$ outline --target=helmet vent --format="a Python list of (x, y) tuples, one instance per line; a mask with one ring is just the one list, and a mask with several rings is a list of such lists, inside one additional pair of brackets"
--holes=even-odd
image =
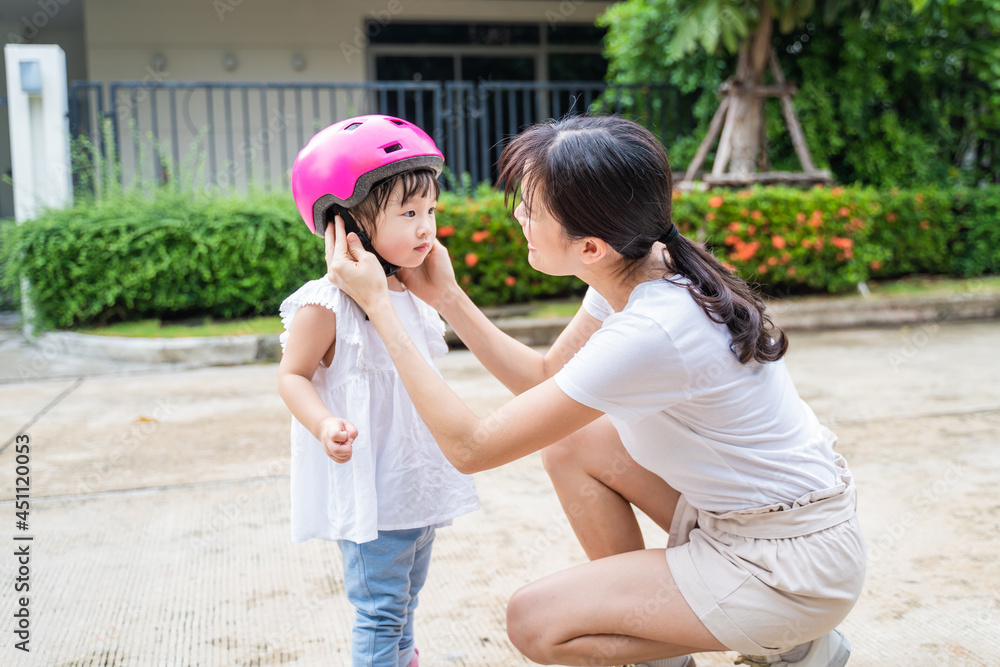
[(344, 131), (352, 131), (361, 126), (363, 124), (361, 123), (352, 123), (344, 128)]
[(391, 145), (384, 148), (385, 153), (391, 153), (402, 149), (401, 143), (396, 143)]
[(390, 121), (398, 126), (404, 126), (406, 123), (402, 121), (394, 119), (389, 119)]

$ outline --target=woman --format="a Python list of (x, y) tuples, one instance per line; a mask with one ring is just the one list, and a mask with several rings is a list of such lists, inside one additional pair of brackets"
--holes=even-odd
[[(458, 288), (443, 248), (439, 244), (421, 269), (400, 276), (408, 288), (436, 308), (483, 364), (518, 396), (492, 414), (478, 419), (421, 357), (391, 307), (377, 261), (338, 225), (327, 233), (329, 277), (357, 301), (384, 342), (417, 409), (448, 459), (463, 473), (493, 468), (544, 448), (543, 461), (590, 562), (547, 577), (517, 591), (508, 605), (508, 633), (515, 646), (535, 662), (574, 665), (691, 665), (690, 652), (736, 650), (755, 665), (841, 666), (849, 659), (849, 643), (835, 628), (860, 596), (865, 566), (864, 544), (855, 515), (854, 486), (843, 459), (832, 450), (835, 439), (798, 396), (781, 358), (788, 345), (783, 333), (772, 326), (760, 297), (700, 246), (681, 236), (671, 220), (671, 172), (662, 145), (643, 127), (619, 117), (576, 117), (532, 127), (511, 141), (500, 158), (500, 174), (508, 197), (520, 188), (522, 199), (514, 213), (527, 239), (531, 266), (549, 275), (576, 275), (590, 286), (579, 313), (546, 354), (540, 354), (500, 333)], [(667, 549), (645, 549), (631, 505), (640, 508), (671, 535)]]

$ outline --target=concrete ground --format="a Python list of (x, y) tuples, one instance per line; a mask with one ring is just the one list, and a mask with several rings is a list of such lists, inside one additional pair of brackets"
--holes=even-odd
[[(0, 482), (0, 591), (0, 665), (346, 665), (351, 610), (343, 595), (338, 549), (321, 541), (292, 545), (288, 525), (288, 414), (276, 391), (276, 365), (192, 368), (83, 361), (50, 350), (26, 347), (8, 332), (0, 340)], [(859, 483), (859, 511), (872, 557), (864, 595), (842, 628), (853, 643), (852, 667), (895, 665), (997, 665), (1000, 659), (1000, 320), (792, 334), (788, 363), (802, 396), (834, 431)], [(529, 665), (511, 646), (505, 634), (505, 602), (516, 588), (546, 574), (585, 560), (535, 455), (476, 477), (483, 509), (440, 531), (429, 580), (421, 600), (417, 631), (423, 667)], [(510, 396), (467, 352), (453, 352), (440, 364), (447, 381), (475, 410), (483, 414)], [(27, 531), (16, 529), (17, 435), (30, 436), (30, 506)], [(29, 597), (30, 654), (14, 648), (21, 597)], [(17, 592), (18, 548), (29, 545), (27, 592)], [(732, 653), (697, 656), (700, 667), (730, 665)], [(664, 546), (667, 537), (643, 519), (648, 546)]]

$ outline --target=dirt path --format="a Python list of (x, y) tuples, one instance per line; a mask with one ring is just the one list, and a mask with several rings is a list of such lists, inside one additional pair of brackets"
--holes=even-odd
[[(31, 476), (30, 655), (13, 649), (14, 612), (18, 607), (9, 573), (0, 604), (0, 663), (29, 665), (345, 665), (351, 610), (343, 597), (337, 548), (320, 542), (292, 545), (288, 539), (287, 412), (275, 391), (275, 365), (173, 371), (133, 369), (132, 375), (109, 375), (49, 359), (47, 373), (0, 386), (0, 440), (5, 442), (31, 419)], [(992, 665), (1000, 644), (1000, 321), (794, 335), (787, 363), (803, 396), (836, 432), (860, 487), (860, 515), (872, 553), (865, 595), (843, 627), (854, 645), (853, 667), (912, 664)], [(417, 619), (423, 667), (528, 665), (511, 647), (504, 631), (505, 601), (518, 586), (584, 559), (535, 455), (476, 477), (484, 509), (440, 531), (430, 577)], [(466, 353), (452, 353), (441, 366), (447, 381), (481, 413), (510, 396)], [(14, 545), (14, 446), (0, 453), (0, 538)], [(732, 654), (698, 656), (700, 667), (731, 665)], [(666, 537), (643, 519), (648, 546), (664, 546)], [(10, 573), (17, 564), (7, 548), (2, 571)]]

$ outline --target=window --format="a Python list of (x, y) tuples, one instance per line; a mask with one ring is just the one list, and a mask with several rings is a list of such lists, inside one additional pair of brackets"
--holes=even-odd
[(591, 25), (500, 23), (408, 23), (392, 21), (384, 25), (376, 21), (369, 21), (364, 29), (370, 40), (368, 48), (371, 78), (380, 81), (414, 80), (419, 81), (603, 81), (606, 71), (606, 63), (601, 54), (601, 45), (605, 30)]

